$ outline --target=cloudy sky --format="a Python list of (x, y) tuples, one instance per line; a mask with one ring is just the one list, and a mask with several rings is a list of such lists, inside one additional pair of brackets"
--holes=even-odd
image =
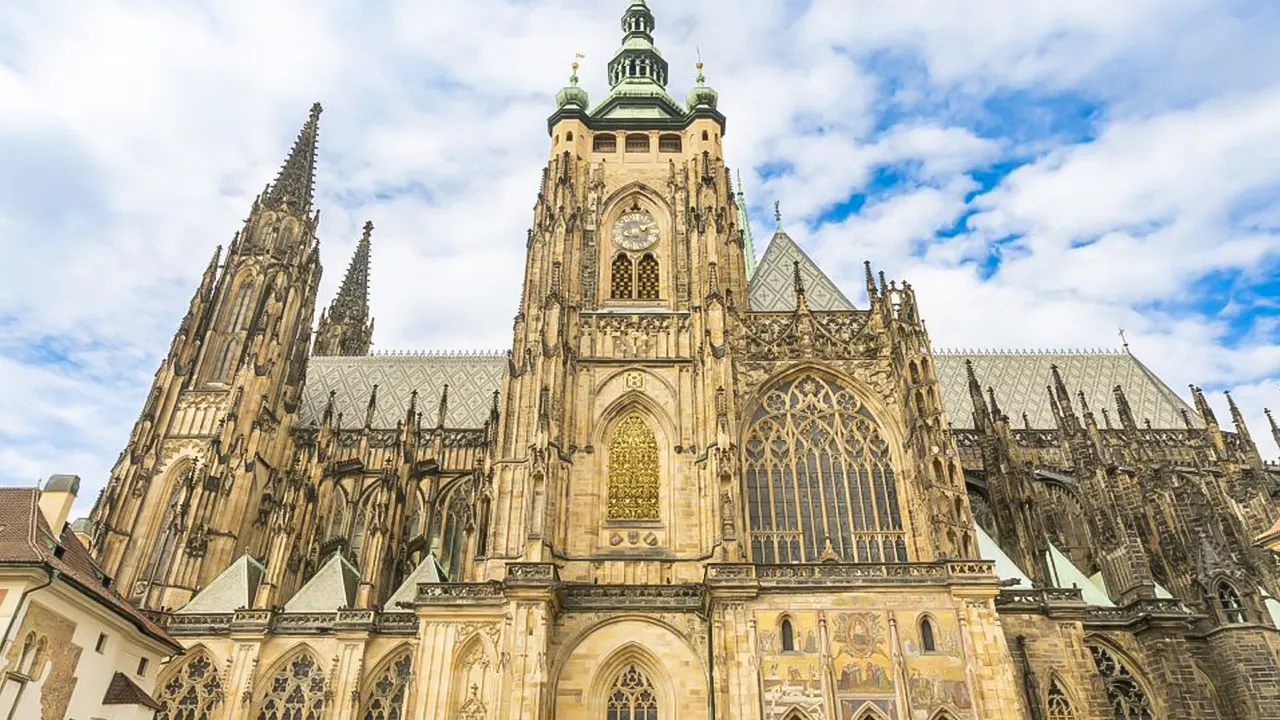
[[(677, 98), (691, 86), (699, 47), (729, 123), (726, 156), (743, 174), (759, 239), (767, 238), (773, 201), (782, 201), (790, 231), (854, 298), (864, 258), (915, 284), (936, 346), (968, 348), (1118, 348), (1122, 326), (1136, 354), (1183, 394), (1191, 381), (1206, 387), (1225, 421), (1224, 389), (1234, 389), (1266, 457), (1276, 457), (1261, 408), (1280, 404), (1280, 43), (1280, 3), (1258, 0), (651, 0)], [(57, 471), (82, 474), (85, 511), (123, 445), (160, 359), (215, 245), (229, 243), (257, 192), (271, 179), (313, 100), (324, 102), (318, 186), (327, 303), (367, 218), (374, 222), (373, 304), (379, 349), (500, 349), (509, 343), (525, 234), (548, 141), (545, 122), (575, 52), (585, 53), (584, 85), (598, 99), (606, 89), (604, 66), (620, 38), (621, 0), (43, 0), (5, 5), (0, 25), (0, 482), (26, 485)]]

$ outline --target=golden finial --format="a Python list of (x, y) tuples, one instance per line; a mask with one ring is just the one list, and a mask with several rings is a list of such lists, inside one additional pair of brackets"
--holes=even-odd
[(585, 55), (581, 53), (576, 53), (574, 60), (571, 66), (572, 70), (570, 81), (572, 85), (577, 85), (579, 80), (578, 75), (578, 71), (580, 67), (580, 61), (585, 59)]
[(700, 47), (696, 48), (697, 56), (697, 60), (696, 67), (698, 72), (696, 80), (699, 84), (703, 84), (706, 81), (703, 73), (704, 65), (701, 56)]

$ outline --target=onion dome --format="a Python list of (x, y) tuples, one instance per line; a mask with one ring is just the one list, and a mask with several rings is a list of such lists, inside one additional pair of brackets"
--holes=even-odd
[(698, 74), (696, 79), (697, 83), (687, 96), (687, 104), (690, 110), (695, 110), (701, 108), (716, 109), (718, 102), (718, 93), (712, 88), (706, 84), (703, 72), (703, 64), (700, 60), (697, 64)]
[(586, 111), (589, 106), (589, 97), (587, 92), (578, 85), (579, 80), (577, 72), (580, 65), (576, 59), (572, 66), (572, 73), (569, 85), (560, 90), (557, 96), (557, 107), (562, 109), (571, 106)]

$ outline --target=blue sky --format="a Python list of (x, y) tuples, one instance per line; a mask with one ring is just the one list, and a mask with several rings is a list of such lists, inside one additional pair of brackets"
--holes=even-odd
[[(1280, 405), (1280, 8), (1267, 0), (897, 0), (751, 0), (651, 0), (677, 98), (691, 87), (698, 48), (729, 122), (725, 153), (743, 175), (761, 252), (779, 200), (791, 232), (855, 299), (864, 258), (914, 283), (936, 347), (1117, 349), (1123, 326), (1135, 353), (1176, 389), (1202, 384), (1225, 419), (1222, 389), (1233, 389), (1266, 456), (1275, 457), (1261, 408)], [(190, 2), (48, 0), (8, 7), (0, 19), (0, 324), (0, 482), (28, 484), (57, 471), (83, 475), (86, 509), (127, 437), (152, 376), (213, 248), (229, 241), (260, 188), (271, 178), (312, 101), (324, 102), (318, 186), (327, 303), (367, 218), (374, 221), (373, 307), (380, 350), (502, 348), (508, 344), (530, 211), (547, 148), (545, 121), (575, 53), (584, 52), (583, 84), (597, 98), (605, 91), (604, 66), (617, 43), (623, 0), (229, 0)]]

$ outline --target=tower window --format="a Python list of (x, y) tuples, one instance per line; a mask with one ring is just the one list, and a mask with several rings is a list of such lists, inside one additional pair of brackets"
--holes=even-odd
[(704, 130), (703, 132), (702, 130), (702, 141), (706, 142), (710, 140), (710, 137), (708, 131)]
[(923, 652), (932, 653), (937, 651), (934, 630), (932, 621), (927, 616), (921, 620), (920, 627), (921, 648)]
[(631, 153), (645, 153), (650, 151), (650, 139), (648, 135), (640, 134), (631, 134), (626, 137), (626, 152)]
[(633, 263), (628, 255), (621, 253), (615, 257), (612, 265), (611, 288), (611, 299), (633, 299)]
[(1230, 584), (1223, 582), (1218, 587), (1218, 596), (1226, 621), (1233, 624), (1245, 623), (1246, 619), (1243, 604), (1238, 594)]
[(574, 139), (574, 135), (572, 131), (568, 131), (566, 134), (566, 141), (571, 143)]
[(675, 134), (665, 134), (659, 137), (659, 151), (665, 153), (678, 153), (682, 151), (682, 141), (680, 136)]
[(593, 143), (593, 151), (597, 152), (612, 153), (617, 151), (617, 140), (615, 135), (611, 134), (602, 134), (594, 136)]
[(786, 653), (795, 651), (794, 634), (794, 630), (790, 619), (784, 618), (780, 624), (779, 630), (780, 644), (782, 652)]
[(653, 253), (646, 253), (638, 263), (636, 276), (637, 298), (644, 300), (659, 300), (660, 272), (659, 264)]

